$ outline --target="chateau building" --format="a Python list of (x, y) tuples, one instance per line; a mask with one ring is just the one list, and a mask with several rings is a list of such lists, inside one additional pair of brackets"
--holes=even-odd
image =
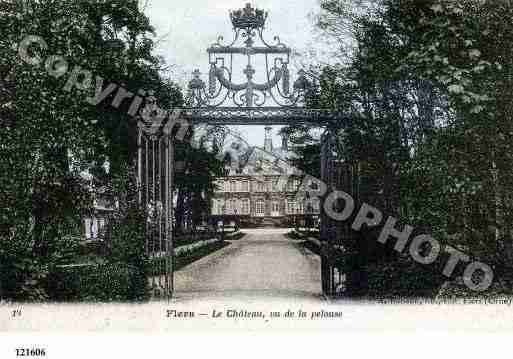
[(274, 149), (271, 136), (271, 128), (267, 127), (263, 148), (254, 147), (250, 149), (245, 161), (241, 166), (231, 166), (227, 169), (228, 175), (217, 180), (217, 188), (212, 199), (212, 216), (218, 216), (229, 217), (236, 220), (242, 225), (282, 225), (293, 224), (296, 219), (308, 215), (319, 213), (319, 200), (315, 199), (309, 199), (304, 190), (301, 173), (287, 162), (295, 155), (288, 150), (286, 136), (282, 140), (282, 147)]

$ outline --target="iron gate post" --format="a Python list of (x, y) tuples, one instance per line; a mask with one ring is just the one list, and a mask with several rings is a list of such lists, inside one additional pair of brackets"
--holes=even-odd
[(152, 294), (170, 299), (174, 291), (174, 252), (173, 229), (173, 207), (174, 143), (172, 136), (171, 129), (144, 122), (141, 118), (138, 123), (137, 178), (137, 185), (139, 206), (145, 213), (145, 250), (150, 262), (149, 278)]
[(173, 199), (174, 177), (174, 142), (171, 134), (165, 134), (166, 138), (166, 193), (165, 197), (166, 207), (165, 219), (166, 223), (166, 247), (165, 245), (166, 253), (166, 295), (168, 299), (172, 298), (174, 291), (174, 236), (172, 222), (173, 224)]
[[(320, 250), (321, 264), (321, 276), (322, 290), (323, 294), (329, 297), (332, 295), (331, 270), (329, 262), (330, 240), (329, 230), (330, 226), (329, 219), (324, 208), (326, 196), (325, 195), (321, 197), (320, 208), (321, 223), (320, 228), (320, 240), (321, 246)], [(329, 176), (330, 169), (329, 168), (331, 160), (331, 135), (329, 131), (327, 131), (322, 135), (321, 148), (321, 180), (329, 187), (331, 182)]]

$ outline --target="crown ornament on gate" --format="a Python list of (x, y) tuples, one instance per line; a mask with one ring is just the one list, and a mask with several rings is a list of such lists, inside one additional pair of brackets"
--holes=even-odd
[[(300, 71), (295, 81), (291, 77), (289, 66), (292, 50), (282, 42), (278, 36), (274, 36), (274, 43), (267, 42), (264, 33), (268, 12), (254, 7), (249, 3), (242, 9), (229, 12), (233, 28), (233, 42), (224, 45), (224, 37), (219, 37), (217, 42), (211, 45), (207, 50), (209, 57), (208, 83), (202, 80), (200, 70), (195, 70), (189, 83), (188, 90), (187, 103), (192, 107), (220, 108), (230, 106), (241, 108), (266, 108), (271, 106), (283, 108), (299, 107), (304, 106), (308, 89), (312, 86), (312, 82), (307, 78), (306, 72)], [(244, 58), (242, 67), (240, 61), (234, 62), (234, 58), (240, 59)]]
[(247, 3), (245, 8), (238, 10), (230, 11), (230, 16), (234, 29), (239, 29), (250, 30), (262, 28), (264, 27), (269, 12), (255, 8), (253, 8), (251, 4)]

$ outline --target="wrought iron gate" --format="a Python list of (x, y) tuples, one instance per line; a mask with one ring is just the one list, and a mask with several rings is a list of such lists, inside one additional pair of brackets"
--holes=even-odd
[[(223, 38), (219, 37), (217, 42), (208, 48), (209, 64), (208, 84), (203, 81), (199, 70), (195, 70), (188, 87), (189, 91), (186, 102), (190, 107), (180, 109), (181, 119), (193, 126), (198, 124), (221, 125), (309, 125), (322, 128), (350, 120), (346, 115), (329, 110), (306, 108), (306, 96), (313, 82), (303, 70), (298, 71), (296, 80), (291, 83), (290, 60), (292, 50), (282, 42), (278, 36), (274, 36), (274, 45), (265, 40), (263, 33), (268, 14), (247, 4), (245, 8), (229, 13), (234, 33), (233, 41), (223, 45)], [(141, 121), (139, 128), (139, 154), (138, 169), (140, 203), (148, 210), (147, 233), (147, 251), (153, 263), (152, 287), (156, 293), (163, 293), (169, 297), (173, 292), (173, 239), (172, 235), (173, 149), (171, 134), (162, 129), (162, 122), (154, 123)], [(321, 237), (323, 241), (322, 256), (322, 288), (325, 295), (333, 295), (339, 292), (343, 284), (343, 274), (336, 259), (340, 250), (338, 240), (342, 229), (324, 216), (322, 222)], [(329, 145), (323, 145), (323, 180), (335, 189), (339, 183), (342, 174)], [(257, 83), (253, 57), (261, 56), (264, 76)], [(242, 82), (235, 76), (234, 59), (241, 56), (245, 65), (241, 72)]]
[[(321, 224), (320, 229), (321, 251), (321, 272), (322, 290), (325, 295), (333, 295), (343, 291), (344, 279), (344, 275), (340, 265), (337, 265), (337, 256), (333, 252), (337, 237), (338, 227), (324, 211), (326, 195), (321, 200)], [(333, 171), (336, 164), (334, 161), (335, 156), (333, 155), (334, 147), (333, 135), (327, 130), (323, 135), (321, 151), (321, 179), (327, 186), (327, 193), (331, 192), (336, 185), (336, 178), (333, 178)]]
[(349, 295), (353, 286), (354, 274), (349, 268), (352, 264), (347, 262), (353, 258), (353, 245), (358, 243), (358, 239), (352, 230), (350, 221), (338, 221), (327, 215), (324, 208), (326, 197), (333, 191), (343, 191), (350, 195), (357, 203), (358, 195), (357, 167), (348, 162), (342, 160), (343, 156), (342, 149), (337, 145), (334, 132), (328, 129), (322, 136), (321, 161), (321, 179), (327, 186), (327, 193), (321, 200), (321, 226), (320, 230), (321, 248), (321, 273), (323, 293), (330, 297)]
[(173, 183), (174, 161), (174, 143), (170, 132), (158, 122), (148, 123), (141, 119), (138, 124), (138, 193), (140, 206), (146, 210), (146, 250), (150, 263), (150, 288), (154, 296), (171, 298), (173, 291), (173, 278), (174, 254), (172, 222), (173, 216)]

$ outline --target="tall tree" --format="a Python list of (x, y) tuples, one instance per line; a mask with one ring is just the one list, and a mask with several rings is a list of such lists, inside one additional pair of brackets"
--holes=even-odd
[[(162, 106), (178, 105), (182, 99), (177, 87), (162, 77), (162, 60), (153, 55), (153, 28), (135, 0), (81, 1), (54, 0), (1, 1), (0, 42), (0, 104), (2, 124), (0, 128), (1, 145), (0, 180), (2, 207), (0, 211), (0, 253), (2, 265), (2, 287), (11, 296), (24, 296), (24, 284), (33, 282), (33, 277), (45, 272), (49, 264), (60, 262), (62, 249), (70, 242), (70, 235), (80, 234), (80, 217), (92, 209), (91, 187), (83, 178), (83, 171), (88, 169), (102, 185), (113, 186), (115, 177), (126, 176), (135, 152), (135, 121), (127, 115), (129, 104), (127, 100), (118, 108), (111, 106), (117, 91), (112, 92), (99, 106), (94, 106), (85, 101), (87, 97), (94, 97), (97, 76), (103, 78), (102, 89), (112, 82), (135, 93), (140, 89), (153, 89)], [(36, 66), (21, 61), (17, 52), (20, 42), (29, 35), (38, 36), (47, 43), (47, 50), (36, 45), (29, 47), (30, 55), (39, 55), (43, 62)], [(65, 88), (76, 65), (92, 74), (91, 84), (81, 77), (82, 88)], [(64, 76), (51, 75), (47, 69), (59, 71), (64, 60), (68, 63), (68, 70)], [(45, 61), (61, 55), (61, 60), (50, 67)]]
[(488, 262), (499, 273), (506, 273), (512, 250), (510, 215), (512, 149), (508, 139), (511, 132), (511, 55), (511, 22), (500, 19), (511, 18), (513, 8), (510, 1), (460, 1), (432, 0), (420, 2), (412, 0), (385, 0), (352, 2), (341, 0), (322, 1), (318, 22), (319, 27), (345, 44), (353, 44), (350, 63), (328, 69), (330, 83), (321, 87), (321, 98), (326, 98), (324, 105), (352, 114), (358, 119), (343, 131), (344, 157), (359, 164), (361, 180), (365, 200), (376, 203), (380, 209), (400, 215), (411, 224), (430, 232), (443, 243), (452, 245)]

